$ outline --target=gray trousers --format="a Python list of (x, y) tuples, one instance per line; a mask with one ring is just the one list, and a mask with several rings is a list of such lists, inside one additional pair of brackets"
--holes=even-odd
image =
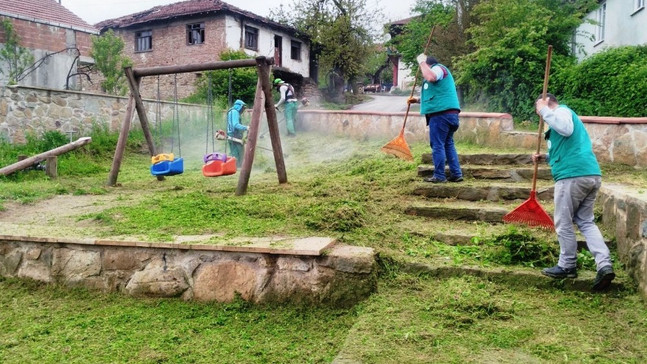
[(563, 268), (575, 268), (577, 261), (577, 244), (574, 223), (585, 238), (589, 250), (595, 259), (597, 270), (612, 264), (609, 250), (598, 227), (594, 222), (593, 210), (597, 193), (601, 185), (601, 176), (585, 176), (559, 180), (555, 183), (554, 198), (555, 209), (554, 214), (554, 221), (560, 247), (560, 253), (558, 265)]

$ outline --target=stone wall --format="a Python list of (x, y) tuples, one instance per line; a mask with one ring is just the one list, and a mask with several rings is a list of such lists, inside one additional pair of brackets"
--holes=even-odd
[[(48, 130), (58, 130), (64, 133), (76, 131), (75, 137), (83, 136), (95, 123), (106, 124), (113, 130), (118, 130), (124, 118), (128, 98), (79, 92), (61, 91), (29, 87), (16, 86), (0, 88), (0, 137), (16, 143), (24, 142), (26, 133), (33, 132), (39, 135)], [(596, 155), (601, 162), (621, 163), (641, 168), (647, 168), (647, 118), (584, 117), (582, 119), (591, 137)], [(301, 109), (298, 115), (298, 126), (300, 130), (366, 139), (391, 139), (399, 134), (406, 113), (386, 113), (358, 111), (336, 111)], [(456, 140), (494, 147), (522, 147), (532, 151), (537, 145), (537, 132), (515, 131), (512, 116), (504, 113), (461, 112), (460, 117), (461, 126), (456, 134)], [(428, 140), (428, 131), (423, 117), (415, 112), (408, 115), (405, 136), (408, 142)], [(183, 120), (203, 119), (207, 112), (203, 106), (179, 103), (179, 112)], [(171, 120), (174, 103), (170, 101), (161, 101), (162, 120)], [(146, 103), (149, 121), (155, 122), (156, 100), (148, 99)], [(137, 128), (139, 123), (135, 112), (132, 126)], [(162, 79), (162, 83), (170, 84), (170, 79)]]
[(643, 297), (647, 299), (647, 190), (632, 188), (625, 186), (603, 184), (598, 202), (602, 207), (602, 224), (606, 230), (612, 233), (616, 239), (618, 257), (627, 272), (638, 285), (639, 290)]
[(333, 245), (326, 254), (317, 256), (290, 254), (257, 253), (241, 251), (225, 251), (213, 246), (191, 246), (179, 244), (166, 244), (115, 242), (105, 242), (94, 240), (79, 241), (28, 237), (0, 236), (0, 276), (26, 278), (48, 283), (56, 283), (74, 287), (81, 287), (108, 292), (118, 292), (137, 297), (180, 297), (185, 300), (231, 302), (238, 294), (244, 300), (255, 303), (282, 302), (300, 304), (318, 304), (336, 306), (350, 306), (367, 297), (377, 288), (376, 264), (372, 249), (339, 245)]
[[(643, 168), (647, 167), (647, 118), (629, 118), (591, 117), (583, 116), (582, 120), (591, 137), (594, 149), (599, 161), (620, 163)], [(300, 129), (354, 137), (362, 139), (375, 138), (395, 138), (401, 130), (406, 113), (374, 113), (362, 111), (341, 111), (301, 110), (299, 113)], [(460, 127), (455, 136), (455, 140), (496, 147), (517, 147), (527, 148), (531, 151), (536, 148), (537, 132), (515, 131), (512, 116), (504, 113), (461, 112), (460, 117)], [(416, 113), (407, 116), (405, 138), (409, 141), (428, 141), (428, 132), (424, 117)]]
[[(129, 98), (79, 92), (54, 90), (30, 87), (15, 86), (0, 88), (0, 138), (13, 143), (25, 143), (27, 134), (41, 135), (47, 131), (56, 130), (64, 134), (72, 134), (71, 139), (87, 136), (95, 125), (107, 125), (111, 131), (119, 131), (124, 118)], [(152, 125), (157, 121), (156, 113), (157, 105), (160, 106), (160, 120), (165, 121), (172, 120), (173, 116), (174, 103), (161, 101), (158, 103), (154, 100), (144, 100), (148, 119)], [(206, 119), (207, 111), (205, 106), (178, 103), (178, 112), (181, 117), (180, 123), (187, 123), (193, 120)], [(134, 112), (132, 128), (140, 128), (138, 116)]]

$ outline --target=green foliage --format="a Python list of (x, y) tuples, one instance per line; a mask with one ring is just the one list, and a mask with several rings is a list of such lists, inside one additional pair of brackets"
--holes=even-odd
[(647, 63), (647, 46), (624, 46), (626, 47), (611, 48), (590, 57), (578, 64), (561, 70), (554, 78), (555, 82), (555, 92), (560, 102), (566, 104), (582, 115), (637, 117), (645, 116), (647, 108), (647, 99), (643, 96), (647, 94)]
[(124, 42), (122, 38), (115, 35), (112, 29), (110, 29), (100, 36), (92, 36), (92, 48), (89, 54), (94, 58), (96, 68), (101, 72), (105, 79), (101, 83), (103, 90), (108, 93), (119, 95), (125, 95), (128, 89), (127, 82), (123, 68), (133, 64), (131, 60), (123, 54)]
[[(251, 107), (254, 101), (258, 76), (254, 67), (238, 68), (227, 70), (218, 70), (205, 72), (201, 78), (199, 78), (196, 92), (182, 101), (193, 103), (207, 103), (210, 91), (215, 104), (222, 108), (228, 108), (229, 90), (229, 78), (231, 74), (231, 100), (232, 104), (236, 99), (241, 99)], [(225, 50), (220, 55), (220, 61), (247, 59), (251, 58), (242, 50)], [(211, 90), (209, 90), (209, 81), (211, 81)]]
[(469, 102), (484, 102), (490, 111), (509, 112), (516, 118), (527, 119), (535, 117), (533, 103), (537, 95), (541, 94), (548, 46), (553, 45), (552, 73), (573, 64), (570, 45), (572, 31), (582, 22), (582, 18), (595, 2), (588, 0), (565, 2), (558, 0), (494, 0), (480, 2), (474, 9), (473, 16), (477, 19), (468, 31), (471, 37), (469, 42), (476, 49), (467, 55), (460, 57), (456, 64), (458, 71), (457, 83), (463, 86), (465, 99)]
[(435, 30), (432, 39), (426, 54), (435, 56), (440, 62), (451, 68), (453, 63), (451, 58), (464, 54), (466, 50), (464, 28), (469, 24), (459, 24), (456, 14), (456, 6), (441, 0), (431, 0), (429, 1), (419, 1), (414, 9), (420, 16), (413, 19), (403, 28), (401, 33), (391, 39), (386, 45), (392, 50), (400, 53), (405, 64), (413, 70), (417, 70), (416, 56), (425, 51), (425, 47), (433, 28)]
[(346, 82), (353, 84), (363, 75), (364, 66), (370, 52), (375, 34), (374, 20), (383, 18), (379, 10), (369, 10), (365, 0), (349, 0), (345, 1), (323, 0), (294, 1), (290, 9), (285, 9), (281, 6), (278, 10), (272, 10), (271, 16), (279, 22), (292, 26), (311, 40), (311, 48), (314, 61), (318, 63), (320, 73), (328, 86), (328, 96), (334, 99), (340, 97)]
[(22, 79), (23, 73), (34, 61), (34, 57), (29, 50), (19, 45), (19, 38), (14, 29), (13, 24), (10, 20), (5, 18), (1, 23), (4, 34), (4, 46), (0, 50), (0, 62), (4, 62), (8, 68), (7, 70), (0, 68), (0, 72), (8, 77), (8, 84), (10, 85), (15, 84)]
[(541, 267), (553, 265), (556, 260), (554, 249), (545, 242), (540, 241), (527, 230), (519, 231), (515, 226), (511, 225), (506, 234), (495, 237), (490, 243), (501, 248), (494, 255), (492, 259), (502, 264), (511, 265), (521, 264), (525, 266), (534, 267)]

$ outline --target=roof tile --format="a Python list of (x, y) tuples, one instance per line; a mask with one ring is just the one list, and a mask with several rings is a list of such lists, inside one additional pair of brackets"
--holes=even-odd
[(96, 28), (80, 18), (55, 0), (0, 0), (0, 14), (10, 16), (19, 16), (36, 21), (47, 22), (72, 27), (84, 29), (94, 32), (98, 32)]

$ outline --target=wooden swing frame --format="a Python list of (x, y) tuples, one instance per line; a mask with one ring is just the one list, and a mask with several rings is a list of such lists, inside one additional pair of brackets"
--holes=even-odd
[[(270, 68), (273, 64), (273, 59), (262, 56), (253, 59), (211, 62), (178, 66), (170, 66), (139, 68), (124, 67), (124, 70), (130, 90), (130, 95), (124, 119), (121, 129), (107, 183), (108, 186), (115, 186), (123, 157), (133, 114), (133, 108), (136, 109), (151, 157), (157, 155), (143, 101), (139, 91), (139, 86), (143, 77), (170, 74), (196, 72), (227, 69), (231, 68), (256, 67), (258, 77), (251, 121), (248, 132), (247, 142), (245, 146), (244, 159), (240, 174), (236, 191), (236, 195), (242, 195), (246, 194), (254, 158), (263, 106), (267, 115), (268, 127), (275, 161), (279, 184), (287, 183), (287, 175), (285, 167), (276, 112), (272, 100), (270, 77)], [(164, 180), (164, 176), (157, 176), (158, 181)]]

